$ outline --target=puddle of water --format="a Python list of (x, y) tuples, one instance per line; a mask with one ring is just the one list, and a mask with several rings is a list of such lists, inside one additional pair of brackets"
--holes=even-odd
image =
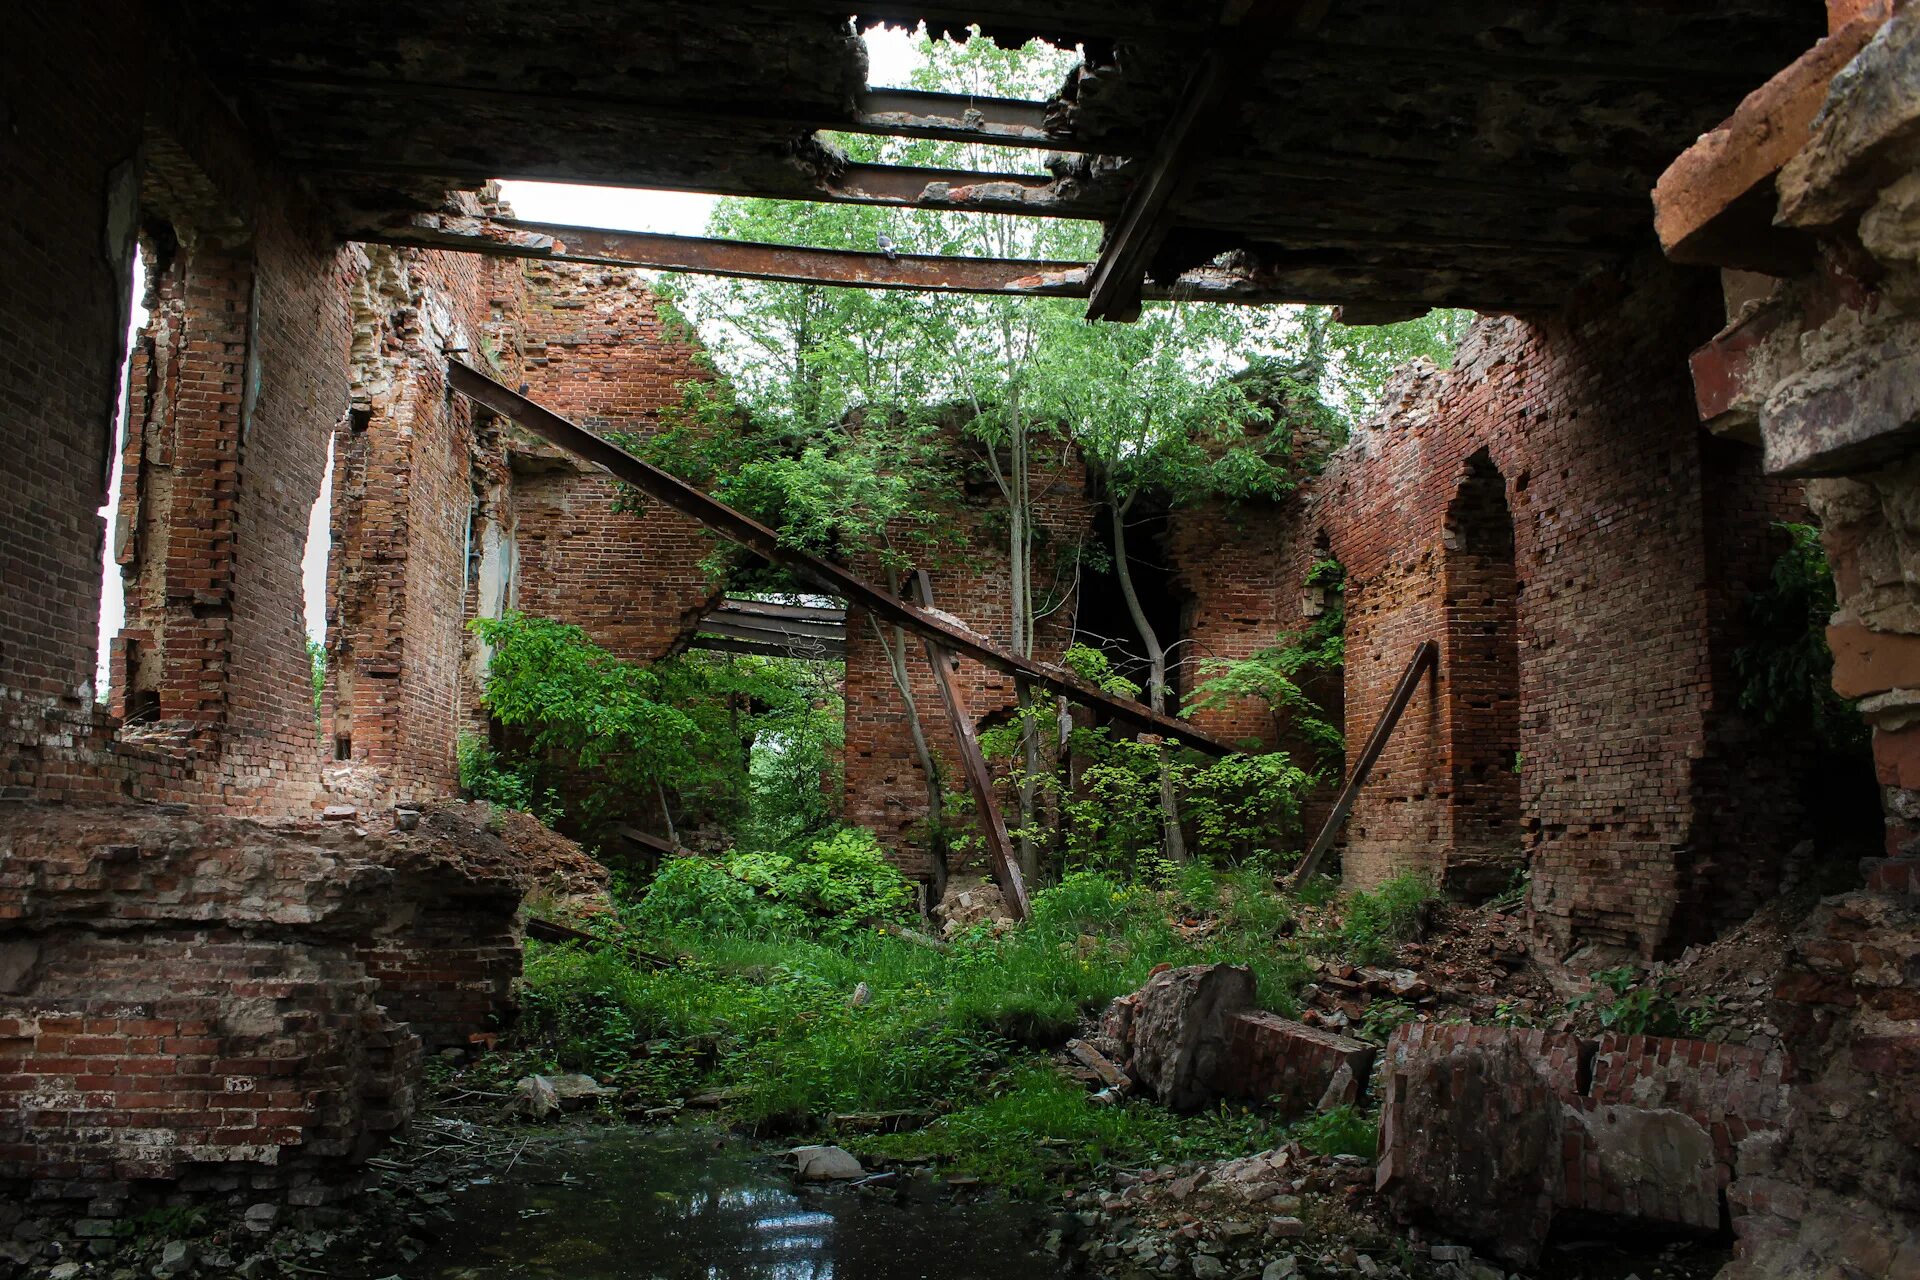
[(449, 1206), (455, 1221), (435, 1224), (439, 1242), (418, 1264), (418, 1274), (437, 1280), (954, 1280), (1011, 1280), (1052, 1271), (1029, 1247), (1037, 1229), (1032, 1212), (997, 1202), (955, 1204), (942, 1199), (907, 1205), (844, 1191), (796, 1190), (776, 1157), (709, 1129), (656, 1132), (612, 1129), (579, 1132), (530, 1145), (510, 1175), (456, 1191)]

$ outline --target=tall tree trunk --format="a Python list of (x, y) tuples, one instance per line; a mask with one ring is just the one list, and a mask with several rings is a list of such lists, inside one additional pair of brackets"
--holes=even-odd
[[(1017, 386), (1009, 397), (1010, 511), (1009, 534), (1012, 649), (1021, 657), (1032, 657), (1033, 641), (1030, 506), (1030, 446)], [(1024, 681), (1016, 680), (1016, 693), (1021, 715), (1021, 759), (1015, 792), (1019, 813), (1019, 854), (1023, 876), (1031, 882), (1038, 878), (1038, 847), (1035, 837), (1035, 795), (1040, 756), (1037, 728), (1029, 714), (1032, 699)]]
[[(1166, 654), (1142, 607), (1131, 575), (1125, 528), (1125, 504), (1114, 502), (1110, 504), (1116, 575), (1131, 618), (1147, 652), (1149, 664), (1148, 698), (1150, 708), (1158, 714), (1166, 711)], [(1188, 856), (1181, 827), (1177, 796), (1172, 774), (1169, 748), (1164, 744), (1159, 748), (1160, 802), (1166, 856), (1175, 861), (1185, 861)]]

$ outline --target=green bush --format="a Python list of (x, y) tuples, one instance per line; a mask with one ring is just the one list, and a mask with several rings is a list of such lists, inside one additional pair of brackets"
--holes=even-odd
[(1397, 944), (1413, 940), (1418, 932), (1424, 908), (1438, 897), (1432, 882), (1419, 873), (1405, 873), (1383, 883), (1373, 892), (1355, 892), (1346, 901), (1339, 937), (1350, 955), (1357, 963), (1377, 963), (1387, 958)]
[(871, 832), (847, 826), (809, 843), (793, 854), (736, 850), (716, 859), (684, 857), (666, 863), (635, 909), (640, 927), (656, 935), (694, 928), (723, 933), (767, 934), (802, 932), (841, 937), (870, 920), (905, 918), (914, 901), (912, 885), (888, 859)]
[(1299, 1123), (1291, 1130), (1291, 1136), (1305, 1148), (1322, 1155), (1351, 1155), (1374, 1159), (1378, 1146), (1378, 1132), (1376, 1120), (1349, 1105), (1340, 1105)]

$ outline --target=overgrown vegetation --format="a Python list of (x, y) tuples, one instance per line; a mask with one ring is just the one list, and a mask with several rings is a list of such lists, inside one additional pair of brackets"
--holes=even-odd
[[(902, 1156), (925, 1156), (1029, 1194), (1099, 1169), (1241, 1153), (1278, 1142), (1282, 1127), (1261, 1108), (1226, 1104), (1197, 1117), (1177, 1118), (1147, 1100), (1100, 1106), (1081, 1083), (1061, 1077), (1046, 1055), (1114, 997), (1138, 988), (1158, 965), (1227, 962), (1251, 967), (1262, 1006), (1291, 1013), (1314, 954), (1348, 955), (1354, 937), (1377, 941), (1414, 926), (1423, 885), (1407, 880), (1355, 898), (1360, 922), (1332, 932), (1300, 931), (1293, 900), (1277, 892), (1266, 872), (1160, 862), (1131, 883), (1093, 872), (1078, 872), (1036, 895), (1030, 921), (1002, 932), (978, 926), (943, 952), (872, 926), (906, 907), (905, 882), (859, 835), (841, 832), (788, 859), (741, 855), (673, 860), (653, 884), (594, 925), (610, 944), (532, 947), (516, 1068), (586, 1070), (639, 1096), (626, 1105), (662, 1105), (703, 1095), (763, 1133), (830, 1135), (847, 1146)], [(1371, 1117), (1343, 1110), (1309, 1121), (1294, 1135), (1314, 1150), (1372, 1153)], [(878, 1137), (859, 1117), (901, 1112), (908, 1132)]]
[(1781, 731), (1806, 735), (1837, 755), (1862, 755), (1866, 750), (1869, 732), (1854, 703), (1839, 696), (1830, 684), (1833, 659), (1824, 633), (1836, 606), (1835, 582), (1816, 527), (1782, 521), (1773, 527), (1786, 536), (1788, 545), (1773, 566), (1768, 587), (1752, 595), (1747, 602), (1749, 643), (1735, 650), (1734, 667), (1744, 683), (1740, 706)]
[(471, 741), (461, 744), (461, 784), (469, 795), (534, 812), (544, 820), (589, 835), (611, 821), (640, 817), (669, 827), (686, 818), (723, 821), (743, 848), (770, 853), (802, 844), (833, 825), (842, 719), (838, 665), (801, 660), (693, 652), (646, 667), (619, 659), (591, 641), (577, 626), (511, 612), (471, 624), (491, 650), (483, 703), (513, 744), (499, 751)]

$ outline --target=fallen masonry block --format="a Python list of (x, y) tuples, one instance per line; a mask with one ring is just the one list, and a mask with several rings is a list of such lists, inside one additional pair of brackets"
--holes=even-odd
[(1224, 965), (1203, 965), (1163, 971), (1152, 976), (1140, 990), (1111, 1002), (1104, 1016), (1098, 1044), (1122, 1064), (1128, 1076), (1174, 1110), (1189, 1110), (1222, 1096), (1272, 1101), (1289, 1117), (1360, 1099), (1371, 1071), (1374, 1049), (1363, 1042), (1254, 1008), (1254, 982), (1249, 969)]
[(1194, 1110), (1217, 1096), (1217, 1083), (1227, 1049), (1227, 1021), (1233, 1015), (1253, 1008), (1256, 987), (1249, 968), (1225, 965), (1198, 965), (1166, 970), (1152, 976), (1142, 988), (1111, 1003), (1103, 1021), (1102, 1036), (1125, 1048), (1123, 1066), (1131, 1077), (1172, 1110)]
[(1746, 1047), (1657, 1037), (1609, 1035), (1595, 1042), (1559, 1032), (1409, 1023), (1395, 1032), (1387, 1046), (1377, 1185), (1403, 1219), (1424, 1221), (1483, 1244), (1514, 1265), (1532, 1265), (1558, 1213), (1571, 1212), (1706, 1231), (1719, 1229), (1726, 1187), (1736, 1173), (1739, 1143), (1752, 1134), (1778, 1131), (1785, 1111), (1788, 1065), (1783, 1055)]
[(1372, 1068), (1374, 1048), (1358, 1040), (1262, 1011), (1237, 1013), (1227, 1020), (1227, 1048), (1215, 1082), (1218, 1092), (1228, 1096), (1272, 1101), (1284, 1116), (1300, 1116), (1317, 1109), (1359, 1102)]

